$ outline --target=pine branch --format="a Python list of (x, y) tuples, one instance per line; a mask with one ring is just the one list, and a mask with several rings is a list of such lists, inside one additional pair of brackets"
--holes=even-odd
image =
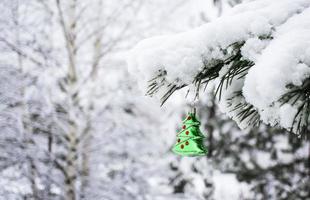
[(241, 102), (233, 106), (233, 100), (237, 98), (244, 98), (242, 94), (242, 91), (238, 91), (240, 92), (235, 92), (235, 95), (227, 100), (228, 102), (228, 106), (230, 107), (234, 107), (228, 112), (237, 112), (238, 114), (236, 115), (238, 118), (240, 122), (242, 122), (246, 120), (246, 123), (250, 126), (258, 126), (260, 123), (260, 116), (258, 112), (254, 107), (253, 105), (249, 104), (244, 101), (239, 101)]
[(163, 70), (159, 70), (158, 74), (155, 77), (148, 81), (149, 82), (148, 89), (146, 93), (146, 95), (151, 96), (152, 96), (157, 93), (162, 86), (164, 86), (165, 82), (165, 77), (167, 74), (167, 72)]
[[(198, 98), (201, 87), (206, 88), (209, 82), (218, 78), (219, 78), (219, 82), (215, 90), (215, 95), (218, 95), (219, 101), (222, 98), (223, 90), (226, 90), (234, 81), (242, 79), (247, 75), (248, 71), (255, 63), (244, 58), (241, 53), (241, 49), (246, 42), (242, 41), (231, 44), (227, 48), (222, 50), (223, 54), (227, 56), (225, 60), (203, 60), (203, 66), (201, 71), (194, 77), (193, 84), (195, 87), (195, 98)], [(237, 91), (234, 96), (225, 100), (231, 108), (230, 112), (237, 112), (236, 116), (240, 122), (244, 121), (250, 126), (258, 126), (261, 122), (259, 113), (253, 106), (245, 101), (241, 91)], [(188, 85), (184, 84), (179, 86), (175, 83), (168, 83), (166, 80), (167, 72), (164, 70), (160, 70), (156, 76), (149, 81), (148, 89), (146, 95), (152, 96), (160, 90), (161, 88), (166, 86), (166, 93), (161, 98), (161, 104), (162, 106), (174, 92)], [(273, 37), (266, 35), (258, 38), (262, 40), (269, 40)], [(226, 66), (227, 70), (222, 76), (220, 72)], [(299, 96), (294, 96), (295, 101), (303, 97)], [(303, 123), (300, 122), (298, 128), (301, 129)], [(305, 115), (300, 111), (297, 115)], [(306, 104), (303, 107), (310, 105)], [(237, 105), (234, 101), (238, 102)]]
[[(201, 71), (194, 77), (193, 83), (195, 86), (196, 93), (195, 97), (198, 97), (201, 86), (206, 87), (209, 82), (219, 77), (219, 73), (222, 68), (227, 65), (232, 65), (225, 76), (221, 78), (221, 81), (218, 87), (217, 86), (216, 95), (219, 91), (220, 97), (221, 95), (224, 83), (226, 84), (226, 89), (230, 85), (234, 77), (238, 75), (240, 76), (239, 78), (244, 76), (247, 71), (254, 63), (250, 61), (246, 60), (242, 60), (241, 48), (244, 44), (243, 40), (242, 42), (237, 42), (230, 45), (226, 48), (232, 48), (232, 52), (230, 56), (224, 60), (210, 60), (212, 61), (203, 60), (203, 67)], [(166, 102), (169, 97), (176, 91), (188, 85), (184, 84), (179, 86), (177, 84), (171, 83), (167, 83), (166, 78), (167, 72), (164, 70), (159, 70), (156, 76), (149, 81), (148, 89), (146, 95), (152, 96), (158, 92), (161, 87), (167, 85), (167, 91), (161, 99), (162, 105)], [(227, 54), (227, 49), (222, 50), (224, 54)]]
[(167, 74), (167, 72), (163, 70), (159, 70), (158, 74), (155, 77), (148, 81), (149, 82), (148, 89), (146, 93), (146, 95), (152, 96), (158, 92), (160, 88), (166, 85), (167, 85), (167, 91), (161, 98), (161, 106), (165, 103), (174, 92), (186, 86), (185, 84), (179, 85), (171, 83), (167, 84), (165, 77)]
[(303, 83), (301, 86), (296, 86), (291, 84), (286, 87), (290, 90), (289, 91), (280, 97), (279, 102), (281, 102), (281, 107), (285, 104), (289, 104), (293, 106), (296, 106), (297, 110), (296, 114), (294, 116), (292, 124), (290, 131), (295, 133), (305, 138), (310, 138), (309, 127), (310, 104), (310, 78), (307, 78)]
[(239, 42), (241, 43), (235, 43), (230, 46), (233, 48), (233, 55), (228, 58), (224, 63), (224, 65), (228, 65), (229, 67), (228, 71), (220, 78), (220, 82), (217, 87), (214, 95), (218, 95), (219, 99), (220, 100), (221, 100), (222, 92), (223, 88), (227, 89), (229, 85), (231, 85), (232, 82), (235, 78), (240, 79), (244, 77), (247, 73), (250, 68), (250, 67), (254, 65), (254, 62), (248, 60), (244, 60), (241, 53), (241, 49), (244, 44), (244, 42)]

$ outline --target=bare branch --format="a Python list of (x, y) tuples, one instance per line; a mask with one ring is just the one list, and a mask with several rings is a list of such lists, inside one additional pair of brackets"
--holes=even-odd
[(44, 65), (44, 64), (33, 57), (27, 54), (18, 48), (16, 46), (5, 39), (1, 37), (0, 38), (0, 42), (1, 42), (5, 43), (7, 47), (8, 47), (13, 51), (15, 52), (20, 56), (30, 61), (40, 67), (43, 67)]

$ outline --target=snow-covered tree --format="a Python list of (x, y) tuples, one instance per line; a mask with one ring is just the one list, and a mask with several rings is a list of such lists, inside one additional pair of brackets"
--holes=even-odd
[(138, 76), (149, 95), (159, 94), (163, 103), (176, 91), (188, 86), (196, 94), (210, 82), (216, 82), (215, 92), (220, 102), (221, 109), (237, 122), (239, 126), (243, 128), (259, 124), (260, 122), (285, 128), (299, 135), (308, 136), (309, 110), (309, 62), (310, 23), (309, 19), (310, 13), (310, 0), (276, 0), (272, 1), (264, 0), (246, 2), (236, 6), (221, 17), (196, 29), (170, 36), (162, 36), (142, 41), (132, 50), (128, 61), (130, 70)]
[[(15, 99), (20, 101), (18, 109), (9, 108), (12, 124), (8, 123), (8, 116), (3, 114), (7, 120), (1, 121), (1, 126), (14, 128), (14, 135), (20, 134), (24, 138), (16, 137), (10, 132), (1, 135), (4, 142), (12, 137), (20, 140), (22, 151), (14, 151), (17, 155), (11, 155), (10, 146), (19, 147), (17, 143), (3, 143), (3, 158), (0, 165), (8, 165), (3, 170), (8, 169), (22, 174), (19, 176), (25, 179), (25, 184), (16, 182), (17, 177), (13, 174), (9, 185), (0, 192), (7, 194), (16, 185), (16, 198), (51, 199), (87, 199), (97, 190), (93, 187), (90, 191), (90, 170), (99, 165), (92, 157), (99, 155), (93, 152), (105, 141), (104, 135), (109, 132), (102, 133), (94, 127), (103, 122), (98, 119), (110, 114), (108, 107), (112, 105), (111, 99), (116, 96), (115, 88), (111, 92), (108, 88), (115, 80), (106, 75), (103, 69), (102, 60), (116, 51), (120, 51), (126, 44), (122, 40), (129, 37), (126, 32), (134, 15), (140, 6), (140, 1), (125, 1), (120, 4), (107, 1), (92, 1), (88, 3), (80, 1), (47, 1), (33, 0), (26, 3), (18, 1), (3, 1), (0, 5), (3, 10), (2, 15), (0, 39), (1, 51), (1, 63), (8, 63), (12, 65), (11, 71), (5, 72), (6, 68), (1, 67), (1, 73), (5, 78), (1, 79), (4, 83), (1, 97), (7, 102), (1, 102), (1, 106), (15, 105)], [(116, 117), (104, 123), (112, 125), (105, 127), (115, 129)], [(30, 83), (17, 86), (23, 80), (19, 76), (28, 78)], [(95, 132), (96, 129), (101, 136), (93, 140)], [(124, 72), (125, 67), (117, 69)], [(105, 61), (105, 65), (113, 65), (110, 63)], [(127, 104), (126, 99), (120, 102)], [(15, 97), (7, 100), (7, 96)], [(9, 162), (16, 158), (16, 162)], [(17, 93), (21, 96), (12, 95)], [(116, 195), (115, 191), (111, 196)], [(4, 174), (9, 172), (4, 170)]]
[[(123, 51), (135, 40), (149, 34), (164, 23), (149, 12), (160, 5), (167, 5), (166, 1), (152, 3), (142, 8), (142, 1), (91, 1), (87, 2), (79, 0), (62, 1), (52, 0), (48, 1), (32, 0), (26, 2), (17, 0), (5, 0), (0, 3), (1, 9), (0, 55), (1, 63), (11, 67), (1, 68), (2, 81), (11, 87), (2, 84), (1, 97), (12, 96), (12, 100), (1, 102), (5, 112), (0, 114), (5, 120), (0, 121), (1, 127), (7, 127), (1, 134), (1, 167), (1, 187), (1, 197), (18, 199), (145, 199), (152, 195), (165, 197), (168, 192), (155, 189), (161, 184), (155, 181), (160, 176), (167, 180), (169, 171), (161, 172), (159, 167), (165, 165), (168, 159), (159, 165), (152, 165), (155, 159), (160, 157), (170, 149), (163, 139), (159, 140), (152, 135), (160, 133), (158, 124), (163, 124), (167, 116), (158, 117), (160, 114), (156, 108), (136, 97), (136, 87), (128, 73), (125, 65)], [(171, 14), (181, 12), (177, 8), (181, 1), (177, 1), (166, 6), (164, 12)], [(156, 15), (163, 16), (161, 9)], [(157, 145), (151, 149), (149, 143)], [(138, 13), (141, 8), (145, 14)], [(13, 117), (9, 121), (7, 114)], [(24, 77), (27, 83), (21, 82)], [(152, 110), (153, 114), (145, 113)]]

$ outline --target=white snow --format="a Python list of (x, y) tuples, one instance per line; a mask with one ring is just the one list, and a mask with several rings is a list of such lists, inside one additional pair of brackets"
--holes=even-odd
[(238, 199), (242, 199), (243, 196), (248, 196), (249, 190), (249, 188), (243, 183), (239, 183), (234, 174), (225, 174), (217, 172), (215, 172), (214, 181), (215, 188), (214, 195), (215, 199), (227, 200)]
[(269, 42), (264, 40), (260, 40), (259, 38), (255, 37), (247, 40), (244, 45), (241, 49), (241, 52), (244, 58), (255, 62), (257, 61), (257, 57), (261, 54), (262, 50), (267, 46)]
[(293, 84), (297, 86), (301, 85), (304, 79), (308, 78), (310, 74), (310, 68), (309, 55), (306, 55), (310, 47), (310, 7), (302, 13), (293, 17), (285, 24), (279, 27), (279, 31), (276, 30), (275, 37), (261, 54), (256, 63), (249, 71), (248, 75), (246, 77), (244, 87), (243, 89), (246, 100), (260, 110), (261, 117), (267, 123), (273, 124), (279, 122), (283, 127), (287, 128), (290, 126), (287, 121), (292, 121), (292, 116), (297, 112), (282, 112), (288, 108), (279, 109), (279, 104), (272, 105), (272, 103), (277, 101), (281, 96), (287, 92), (286, 86), (289, 84)]
[[(128, 64), (130, 72), (138, 77), (142, 88), (146, 89), (147, 81), (156, 76), (159, 70), (164, 70), (168, 73), (165, 77), (166, 84), (171, 83), (178, 85), (191, 85), (195, 77), (204, 66), (203, 61), (224, 60), (230, 55), (229, 50), (226, 55), (223, 50), (235, 42), (246, 42), (241, 50), (243, 58), (255, 62), (244, 79), (235, 79), (225, 93), (220, 106), (222, 110), (239, 123), (239, 127), (246, 128), (246, 123), (242, 124), (236, 117), (236, 112), (232, 112), (226, 101), (236, 91), (242, 91), (244, 97), (234, 99), (234, 104), (245, 101), (253, 106), (259, 112), (261, 120), (270, 125), (278, 124), (285, 128), (290, 128), (294, 112), (286, 112), (289, 107), (280, 108), (279, 98), (288, 91), (287, 87), (288, 83), (299, 87), (310, 74), (310, 0), (272, 0), (261, 0), (248, 2), (235, 7), (225, 15), (211, 22), (192, 30), (177, 34), (157, 37), (144, 40), (137, 44), (128, 55)], [(259, 38), (268, 36), (267, 40)], [(224, 67), (220, 74), (225, 71)], [(290, 111), (296, 110), (291, 107)]]

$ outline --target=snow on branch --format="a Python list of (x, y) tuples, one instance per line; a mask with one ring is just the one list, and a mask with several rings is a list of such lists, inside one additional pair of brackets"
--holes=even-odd
[(306, 132), (308, 126), (310, 109), (309, 98), (310, 64), (310, 0), (261, 0), (244, 3), (235, 7), (228, 13), (212, 22), (187, 32), (147, 39), (140, 42), (131, 50), (128, 59), (129, 70), (139, 78), (142, 87), (147, 90), (148, 95), (156, 95), (160, 97), (163, 104), (175, 91), (187, 86), (194, 87), (197, 95), (201, 87), (205, 87), (210, 82), (214, 82), (217, 86), (215, 91), (219, 99), (221, 109), (236, 121), (242, 129), (262, 122), (275, 126), (280, 126), (300, 135)]

